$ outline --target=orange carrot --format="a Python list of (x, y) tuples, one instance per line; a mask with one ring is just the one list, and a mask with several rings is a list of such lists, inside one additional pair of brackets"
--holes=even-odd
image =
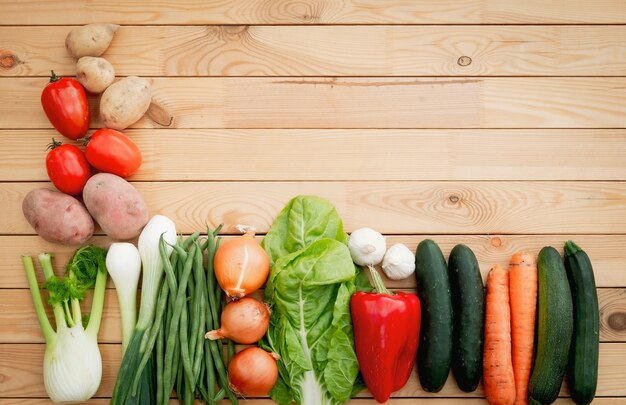
[(534, 348), (536, 308), (537, 300), (537, 268), (534, 255), (527, 253), (516, 253), (511, 257), (509, 270), (510, 274), (510, 296), (512, 343), (512, 358), (515, 381), (516, 395), (515, 405), (528, 405), (528, 387), (532, 366)]
[(509, 293), (509, 275), (506, 269), (496, 265), (489, 273), (487, 281), (486, 307), (485, 312), (485, 331), (483, 361), (483, 370), (484, 388), (487, 401), (493, 405), (513, 405), (515, 401), (515, 384), (511, 354), (511, 339)]

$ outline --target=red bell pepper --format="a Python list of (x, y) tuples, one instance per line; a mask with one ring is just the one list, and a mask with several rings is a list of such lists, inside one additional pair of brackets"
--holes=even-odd
[(414, 366), (418, 347), (421, 316), (420, 301), (416, 295), (399, 292), (392, 295), (385, 287), (379, 274), (374, 269), (370, 268), (377, 293), (356, 292), (351, 298), (351, 312), (353, 324), (356, 353), (361, 373), (367, 387), (377, 402), (382, 403), (388, 400), (392, 392), (399, 390), (406, 384)]

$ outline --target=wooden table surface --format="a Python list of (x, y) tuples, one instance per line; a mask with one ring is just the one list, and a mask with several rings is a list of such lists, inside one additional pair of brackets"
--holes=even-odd
[[(186, 233), (224, 222), (226, 233), (232, 233), (236, 223), (248, 223), (265, 232), (282, 206), (296, 194), (319, 194), (336, 204), (348, 231), (367, 225), (388, 234), (390, 242), (403, 241), (412, 249), (426, 236), (436, 240), (447, 254), (455, 243), (465, 243), (475, 250), (484, 276), (494, 263), (506, 264), (513, 251), (552, 245), (559, 249), (570, 238), (587, 250), (594, 264), (601, 312), (599, 404), (626, 404), (626, 3), (622, 0), (569, 1), (543, 0), (187, 0), (166, 2), (142, 0), (25, 1), (0, 0), (0, 291), (0, 404), (49, 404), (42, 381), (43, 343), (19, 256), (53, 250), (59, 270), (72, 249), (47, 243), (38, 238), (21, 214), (21, 200), (30, 189), (49, 186), (44, 164), (46, 144), (55, 133), (41, 109), (39, 97), (51, 68), (61, 75), (74, 75), (76, 66), (64, 47), (64, 38), (73, 25), (112, 21), (122, 26), (104, 56), (114, 64), (118, 76), (137, 75), (151, 78), (155, 100), (174, 121), (143, 119), (127, 131), (142, 149), (145, 164), (132, 179), (153, 212), (173, 217), (181, 231)], [(107, 404), (120, 360), (120, 326), (114, 289), (108, 289), (100, 338), (104, 367), (102, 385), (91, 404)], [(460, 392), (452, 377), (438, 395), (423, 392), (415, 374), (389, 403), (399, 405), (418, 403), (472, 405), (484, 402), (482, 387), (470, 395)], [(415, 289), (414, 279), (389, 284), (394, 288)], [(92, 97), (93, 127), (100, 127), (96, 97)], [(269, 405), (268, 399), (244, 400), (247, 405)], [(372, 403), (367, 392), (350, 404)], [(111, 241), (98, 234), (92, 241), (105, 246)]]

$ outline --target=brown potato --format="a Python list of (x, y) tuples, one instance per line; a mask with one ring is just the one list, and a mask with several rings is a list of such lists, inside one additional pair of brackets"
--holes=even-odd
[(83, 26), (77, 27), (71, 30), (67, 36), (65, 42), (66, 47), (69, 53), (76, 59), (86, 56), (100, 56), (109, 46), (115, 33), (119, 29), (119, 25), (113, 24), (88, 24)]
[(146, 204), (139, 192), (129, 183), (121, 177), (108, 173), (100, 173), (91, 177), (86, 184), (83, 191), (83, 199), (88, 211), (101, 227), (104, 232), (113, 239), (126, 240), (137, 237), (148, 220), (148, 212)]
[(137, 121), (144, 115), (150, 106), (152, 93), (150, 84), (148, 80), (135, 76), (130, 76), (122, 79), (109, 86), (102, 95), (100, 103), (100, 115), (104, 125), (108, 128), (119, 130), (123, 130)]
[(79, 59), (76, 66), (76, 75), (77, 79), (85, 88), (89, 92), (93, 94), (100, 94), (113, 83), (115, 76), (114, 66), (104, 58), (98, 57), (94, 57), (86, 56)]
[(92, 236), (94, 229), (94, 223), (86, 208), (78, 200), (71, 196), (57, 191), (42, 188), (30, 191), (25, 197), (22, 204), (23, 214), (39, 236), (48, 241), (68, 245), (79, 245), (84, 243)]

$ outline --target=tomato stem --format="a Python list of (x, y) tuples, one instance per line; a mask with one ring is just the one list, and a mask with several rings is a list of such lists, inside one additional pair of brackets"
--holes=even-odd
[(49, 145), (48, 143), (46, 150), (51, 150), (62, 145), (62, 143), (63, 142), (57, 141), (53, 138), (52, 137), (52, 141)]
[(50, 83), (56, 82), (57, 81), (61, 79), (61, 77), (57, 76), (53, 70), (51, 70)]

